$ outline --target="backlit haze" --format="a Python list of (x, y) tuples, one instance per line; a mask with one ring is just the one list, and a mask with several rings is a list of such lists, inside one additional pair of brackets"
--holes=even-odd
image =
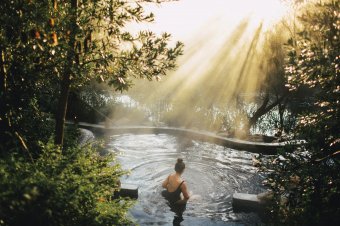
[[(157, 103), (166, 102), (168, 109), (175, 103), (177, 113), (173, 117), (179, 117), (203, 109), (207, 111), (214, 109), (221, 111), (226, 108), (231, 108), (234, 100), (240, 95), (253, 99), (266, 76), (268, 66), (264, 57), (268, 51), (267, 36), (268, 32), (275, 33), (275, 25), (289, 12), (286, 3), (279, 0), (182, 0), (173, 2), (169, 2), (158, 5), (152, 4), (145, 4), (145, 11), (155, 13), (155, 22), (147, 25), (141, 24), (137, 25), (136, 29), (150, 30), (158, 34), (165, 32), (172, 34), (172, 41), (180, 41), (184, 43), (184, 54), (179, 58), (176, 70), (171, 72), (159, 82), (135, 81), (135, 85), (128, 93), (141, 96), (137, 98), (144, 103)], [(186, 117), (183, 122), (183, 127), (189, 119)]]

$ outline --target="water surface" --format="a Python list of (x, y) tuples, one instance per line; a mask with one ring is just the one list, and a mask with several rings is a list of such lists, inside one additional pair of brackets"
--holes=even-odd
[(140, 225), (171, 225), (175, 214), (171, 212), (166, 200), (161, 195), (161, 183), (170, 173), (174, 172), (174, 166), (177, 158), (182, 158), (186, 164), (186, 169), (183, 175), (184, 179), (187, 183), (190, 191), (200, 197), (188, 203), (186, 210), (183, 215), (184, 220), (180, 225), (255, 225), (260, 222), (258, 216), (253, 213), (234, 213), (231, 204), (233, 192), (257, 193), (261, 191), (260, 180), (255, 167), (253, 167), (251, 159), (254, 154), (244, 151), (240, 151), (209, 143), (191, 140), (164, 134), (138, 135), (126, 134), (122, 135), (111, 136), (108, 142), (108, 149), (113, 152), (117, 153), (117, 157), (123, 168), (131, 171), (129, 175), (122, 178), (122, 182), (135, 184), (139, 186), (139, 197), (135, 207), (131, 209), (130, 213)]

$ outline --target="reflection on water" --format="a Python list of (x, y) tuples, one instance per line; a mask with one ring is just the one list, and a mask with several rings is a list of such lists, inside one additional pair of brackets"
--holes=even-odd
[(243, 151), (239, 151), (208, 143), (189, 140), (164, 134), (154, 135), (137, 135), (127, 134), (123, 135), (112, 136), (108, 144), (108, 149), (118, 154), (118, 159), (124, 169), (131, 170), (131, 174), (122, 178), (122, 182), (135, 184), (139, 185), (139, 198), (137, 203), (134, 208), (130, 211), (132, 215), (140, 225), (171, 225), (174, 215), (166, 201), (161, 195), (161, 183), (172, 172), (177, 158), (182, 157), (187, 166), (183, 176), (188, 185), (190, 191), (200, 197), (189, 202), (183, 215), (184, 219), (181, 225), (250, 225), (260, 223), (257, 215), (250, 213), (234, 213), (231, 206), (232, 194), (235, 192), (258, 193), (263, 189), (259, 185), (260, 178), (256, 173), (256, 168), (252, 166), (251, 158), (253, 154)]

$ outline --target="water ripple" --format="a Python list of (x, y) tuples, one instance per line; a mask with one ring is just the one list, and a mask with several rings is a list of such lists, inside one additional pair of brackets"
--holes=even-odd
[(162, 190), (161, 183), (169, 174), (173, 172), (174, 164), (179, 157), (183, 158), (186, 165), (186, 169), (183, 177), (187, 183), (190, 191), (197, 195), (198, 199), (193, 200), (188, 203), (184, 216), (196, 218), (207, 218), (222, 221), (240, 221), (241, 214), (236, 216), (231, 207), (231, 197), (234, 192), (239, 191), (251, 192), (259, 189), (259, 181), (257, 177), (256, 170), (252, 165), (252, 160), (253, 154), (244, 151), (240, 151), (204, 142), (193, 141), (164, 134), (152, 135), (139, 135), (125, 134), (127, 135), (112, 136), (108, 144), (108, 150), (115, 152), (119, 161), (124, 169), (131, 170), (130, 174), (122, 178), (122, 182), (132, 183), (139, 185), (139, 199), (137, 204), (131, 211), (132, 215), (142, 224), (146, 222), (151, 222), (151, 224), (163, 225), (164, 220), (167, 222), (172, 222), (173, 215), (170, 210), (165, 201), (160, 194)]

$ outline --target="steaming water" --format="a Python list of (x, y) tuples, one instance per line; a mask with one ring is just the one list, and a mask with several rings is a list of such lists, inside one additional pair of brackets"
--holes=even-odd
[(252, 225), (260, 222), (257, 215), (253, 213), (234, 213), (231, 205), (232, 195), (235, 192), (257, 193), (261, 191), (260, 180), (255, 168), (252, 165), (251, 159), (253, 154), (248, 152), (235, 150), (212, 144), (203, 142), (195, 141), (164, 134), (138, 135), (126, 134), (111, 137), (108, 146), (110, 150), (118, 153), (118, 159), (124, 169), (132, 170), (130, 175), (123, 177), (121, 182), (137, 184), (139, 187), (139, 197), (135, 207), (130, 210), (131, 214), (140, 225), (171, 225), (175, 214), (170, 209), (166, 201), (161, 195), (161, 183), (173, 170), (177, 158), (181, 157), (187, 165), (183, 177), (192, 193), (199, 196), (189, 202), (183, 215), (184, 220), (180, 225)]

